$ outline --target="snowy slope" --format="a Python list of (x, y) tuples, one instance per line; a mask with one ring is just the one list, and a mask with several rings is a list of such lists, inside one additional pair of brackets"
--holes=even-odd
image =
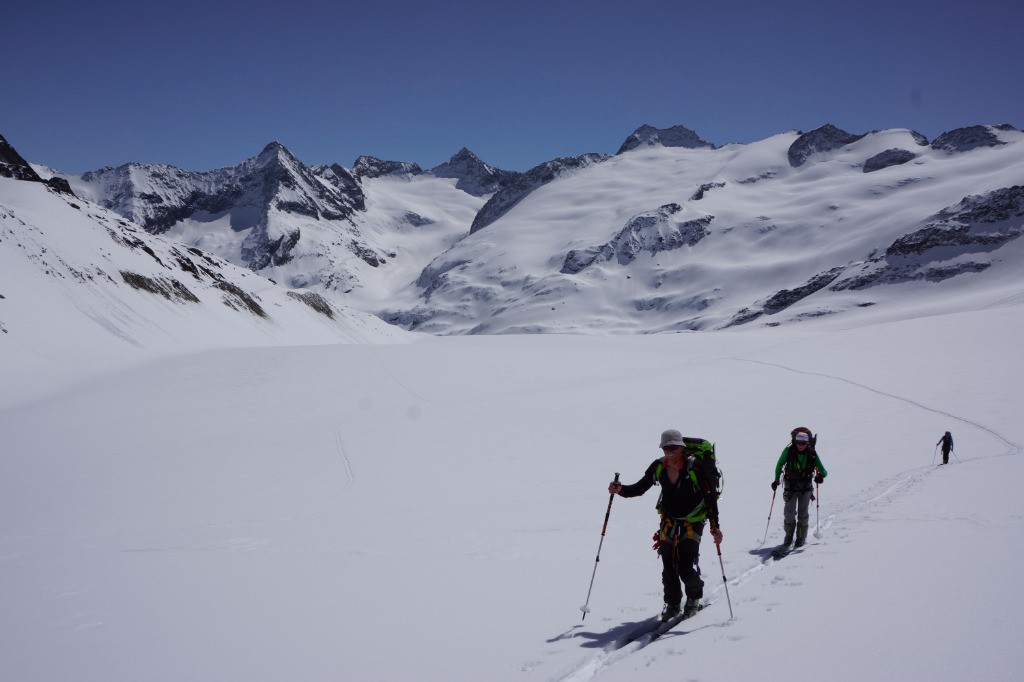
[[(757, 326), (789, 322), (822, 315), (904, 317), (907, 300), (920, 305), (954, 296), (965, 298), (961, 310), (997, 300), (1020, 279), (1021, 248), (1016, 239), (1024, 229), (1024, 134), (1014, 129), (985, 128), (1000, 144), (963, 150), (920, 146), (920, 137), (902, 129), (872, 133), (841, 147), (811, 154), (796, 168), (790, 162), (791, 149), (804, 138), (793, 132), (749, 145), (732, 145), (719, 149), (642, 147), (560, 178), (534, 191), (498, 221), (470, 236), (431, 263), (419, 281), (423, 289), (417, 303), (383, 312), (384, 319), (436, 333), (550, 331), (625, 332), (717, 328), (757, 320)], [(916, 253), (890, 253), (894, 243), (933, 227), (944, 233), (961, 224), (955, 219), (942, 222), (966, 203), (984, 204), (992, 213), (968, 220), (970, 238), (923, 245)], [(892, 148), (914, 155), (910, 161), (865, 173), (865, 162)]]
[[(14, 404), (4, 383), (0, 430), (4, 435), (0, 547), (0, 677), (21, 680), (470, 680), (784, 680), (806, 670), (835, 679), (1017, 680), (1022, 672), (1016, 639), (1024, 624), (1024, 591), (1014, 569), (1024, 558), (1024, 529), (1017, 492), (1023, 479), (1019, 343), (1024, 309), (1019, 298), (994, 308), (835, 331), (795, 328), (638, 336), (513, 336), (422, 338), (411, 344), (222, 349), (149, 363), (28, 404)], [(656, 522), (654, 496), (614, 502), (585, 623), (580, 620), (614, 471), (632, 483), (657, 454), (657, 436), (667, 426), (716, 440), (727, 483), (722, 501), (723, 559), (734, 617), (731, 621), (715, 553), (703, 548), (706, 611), (648, 647), (617, 645), (661, 609), (660, 565), (649, 544)], [(829, 476), (821, 490), (816, 539), (805, 551), (773, 564), (762, 553), (781, 538), (780, 499), (766, 528), (775, 459), (796, 424), (814, 428)], [(952, 465), (934, 467), (934, 442), (948, 429), (957, 441)]]
[(0, 178), (0, 338), (6, 360), (7, 401), (45, 392), (52, 383), (100, 373), (161, 354), (229, 346), (377, 342), (400, 338), (405, 334), (369, 315), (352, 310), (329, 293), (287, 291), (263, 277), (198, 250), (150, 234), (118, 215), (70, 195), (56, 193), (41, 183)]
[[(434, 284), (420, 326), (445, 331), (579, 330), (587, 334), (435, 336), (408, 333), (347, 307), (332, 290), (294, 291), (194, 247), (151, 234), (113, 212), (34, 182), (0, 179), (0, 680), (154, 680), (786, 680), (812, 674), (838, 680), (1018, 680), (1023, 672), (1016, 639), (1024, 627), (1024, 589), (1014, 570), (1024, 558), (1024, 520), (1020, 512), (1024, 306), (1016, 201), (959, 200), (1012, 182), (1020, 134), (1006, 130), (1007, 145), (957, 152), (922, 146), (908, 132), (886, 131), (790, 163), (793, 135), (720, 150), (641, 147), (538, 187), (499, 220), (462, 239), (458, 227), (484, 200), (455, 189), (455, 179), (372, 178), (361, 232), (393, 241), (406, 278), (438, 250), (446, 253), (411, 284), (383, 279), (357, 295), (365, 307), (415, 301)], [(650, 548), (656, 496), (614, 501), (599, 563), (594, 561), (613, 473), (632, 483), (656, 456), (657, 435), (667, 427), (715, 440), (724, 474), (722, 564), (709, 545), (702, 550), (706, 611), (650, 645), (623, 642), (661, 610), (660, 563)], [(776, 459), (795, 425), (814, 428), (829, 475), (813, 513), (817, 536), (807, 550), (776, 563), (765, 552), (781, 539), (781, 504), (769, 487)], [(842, 265), (834, 283), (895, 264), (940, 269), (987, 262), (954, 275), (811, 293), (780, 310), (719, 331), (636, 334), (602, 333), (675, 328), (695, 315), (710, 328), (779, 303), (774, 295)], [(920, 156), (868, 174), (855, 165), (900, 145)], [(957, 442), (952, 465), (936, 466), (935, 441), (949, 429)], [(629, 303), (653, 292), (667, 296), (638, 320)], [(672, 304), (706, 290), (716, 305)], [(596, 578), (585, 622), (580, 611), (592, 574)], [(567, 313), (547, 320), (545, 310), (563, 301)], [(709, 157), (722, 163), (718, 175), (706, 175)], [(574, 248), (573, 276), (560, 272)], [(675, 257), (702, 251), (699, 264)], [(844, 225), (871, 215), (869, 228)]]

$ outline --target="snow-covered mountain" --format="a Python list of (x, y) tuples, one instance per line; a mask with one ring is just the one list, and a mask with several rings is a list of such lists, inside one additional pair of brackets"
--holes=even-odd
[(476, 196), (490, 195), (504, 188), (516, 180), (522, 174), (515, 172), (498, 169), (488, 165), (467, 148), (463, 148), (447, 162), (434, 167), (430, 171), (431, 175), (441, 178), (456, 178), (456, 188)]
[(92, 375), (151, 358), (154, 353), (177, 353), (213, 347), (398, 341), (405, 333), (372, 316), (352, 309), (331, 290), (291, 290), (195, 247), (152, 234), (118, 214), (32, 177), (22, 164), (15, 177), (0, 177), (0, 337), (7, 360), (4, 381), (19, 400), (46, 391), (52, 377), (66, 383), (69, 377)]
[(912, 130), (897, 129), (855, 134), (827, 125), (809, 132), (790, 131), (759, 142), (716, 147), (682, 125), (661, 130), (645, 124), (626, 139), (615, 156), (589, 154), (545, 162), (522, 174), (492, 168), (466, 149), (427, 172), (414, 163), (359, 157), (351, 169), (337, 164), (307, 168), (278, 142), (236, 167), (201, 173), (136, 163), (65, 178), (76, 192), (156, 232), (257, 272), (289, 288), (340, 291), (350, 303), (399, 326), (437, 334), (572, 331), (650, 332), (780, 324), (828, 314), (848, 319), (887, 314), (888, 302), (916, 289), (941, 298), (957, 295), (967, 308), (995, 299), (1020, 269), (1024, 174), (1024, 134), (1010, 126), (978, 126), (950, 131), (931, 142)]
[[(387, 298), (390, 287), (414, 280), (424, 265), (448, 246), (450, 228), (463, 233), (482, 201), (476, 195), (455, 189), (455, 185), (496, 187), (515, 175), (467, 162), (472, 153), (464, 150), (452, 158), (452, 166), (439, 169), (444, 178), (423, 172), (417, 164), (360, 156), (351, 169), (338, 164), (305, 166), (281, 144), (274, 141), (258, 155), (233, 167), (200, 173), (154, 164), (131, 164), (88, 172), (79, 176), (56, 175), (68, 181), (74, 192), (139, 224), (149, 231), (199, 248), (293, 288), (318, 288), (348, 293), (355, 300)], [(429, 251), (423, 252), (419, 237), (409, 235), (414, 230), (434, 238)], [(412, 194), (408, 199), (393, 200), (395, 192)]]
[(418, 279), (419, 299), (380, 313), (394, 323), (436, 333), (486, 333), (572, 331), (622, 332), (713, 329), (751, 323), (773, 325), (822, 315), (841, 315), (845, 324), (865, 315), (904, 315), (887, 304), (919, 290), (925, 301), (959, 297), (967, 309), (997, 300), (1005, 288), (1017, 284), (1024, 259), (1018, 237), (1024, 228), (1024, 134), (1009, 126), (983, 126), (946, 133), (931, 144), (911, 130), (886, 130), (855, 136), (826, 125), (808, 133), (788, 132), (753, 144), (666, 146), (650, 142), (550, 179), (520, 198), (503, 214), (431, 262)]

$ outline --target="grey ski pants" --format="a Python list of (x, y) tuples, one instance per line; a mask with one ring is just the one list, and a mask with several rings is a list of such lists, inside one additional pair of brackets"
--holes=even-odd
[(791, 488), (788, 484), (784, 490), (784, 522), (798, 522), (806, 525), (809, 521), (809, 512), (810, 502), (814, 499), (812, 488), (799, 483)]

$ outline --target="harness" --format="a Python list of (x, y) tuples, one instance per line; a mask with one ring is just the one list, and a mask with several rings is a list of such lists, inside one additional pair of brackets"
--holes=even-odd
[[(652, 549), (658, 551), (664, 543), (672, 543), (674, 553), (678, 554), (679, 542), (683, 539), (694, 540), (699, 543), (701, 539), (701, 533), (695, 530), (696, 525), (704, 521), (707, 517), (706, 503), (703, 494), (698, 505), (684, 517), (672, 517), (662, 513), (661, 508), (664, 495), (664, 485), (660, 496), (656, 507), (661, 517), (658, 531), (651, 537), (654, 542)], [(693, 467), (695, 456), (691, 455), (686, 458), (686, 474), (696, 492), (702, 492), (700, 482)], [(660, 478), (665, 468), (664, 461), (658, 463), (654, 473), (655, 482), (661, 484)]]
[(815, 467), (815, 461), (816, 455), (809, 445), (803, 456), (806, 460), (805, 464), (801, 464), (800, 459), (801, 454), (796, 449), (795, 445), (791, 444), (789, 449), (785, 466), (784, 478), (794, 480), (808, 479), (812, 478)]

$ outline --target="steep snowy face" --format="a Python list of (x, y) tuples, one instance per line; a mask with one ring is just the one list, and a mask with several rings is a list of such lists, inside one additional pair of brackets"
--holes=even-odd
[(600, 162), (610, 157), (600, 154), (587, 154), (576, 157), (559, 158), (540, 164), (513, 179), (489, 199), (474, 219), (470, 229), (471, 235), (494, 222), (510, 210), (525, 197), (540, 187), (547, 184), (564, 175)]

